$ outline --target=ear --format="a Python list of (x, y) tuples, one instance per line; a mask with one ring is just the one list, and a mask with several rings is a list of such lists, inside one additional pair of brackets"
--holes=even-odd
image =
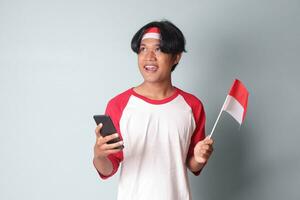
[(178, 64), (181, 58), (182, 54), (183, 53), (179, 53), (175, 55), (175, 57), (174, 64)]

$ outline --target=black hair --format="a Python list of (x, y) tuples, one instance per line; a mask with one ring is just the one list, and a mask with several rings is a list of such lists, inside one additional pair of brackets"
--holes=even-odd
[[(186, 52), (185, 47), (185, 39), (183, 34), (179, 28), (169, 21), (165, 20), (161, 21), (154, 21), (149, 23), (145, 25), (139, 30), (136, 32), (131, 41), (131, 48), (134, 52), (138, 54), (139, 52), (140, 44), (143, 36), (146, 30), (151, 27), (155, 27), (159, 28), (161, 37), (160, 42), (160, 48), (162, 52), (169, 54), (175, 55), (179, 53)], [(177, 65), (176, 63), (173, 67), (172, 65), (172, 70), (170, 71), (173, 71)]]

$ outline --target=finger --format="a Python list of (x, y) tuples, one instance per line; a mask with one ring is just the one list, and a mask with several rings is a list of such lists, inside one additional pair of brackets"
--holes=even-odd
[(201, 150), (200, 153), (203, 154), (211, 154), (212, 152), (212, 150), (208, 149), (210, 150)]
[(213, 140), (208, 137), (206, 139), (205, 137), (204, 144), (207, 144), (212, 145), (213, 144)]
[(122, 150), (123, 149), (111, 149), (113, 150), (109, 150), (105, 151), (106, 156), (107, 155), (111, 154), (116, 153)]
[(205, 152), (207, 153), (201, 153), (200, 157), (204, 159), (208, 159), (210, 157), (211, 153)]
[(116, 133), (106, 136), (103, 138), (105, 142), (106, 143), (114, 139), (119, 137), (119, 134), (117, 133)]
[(96, 137), (100, 137), (101, 136), (100, 131), (103, 125), (101, 122), (96, 128), (96, 130), (95, 128)]
[(119, 137), (118, 133), (115, 133), (104, 137), (102, 136), (98, 137), (97, 140), (97, 145), (102, 146), (104, 144), (105, 144), (110, 141), (114, 139)]
[(201, 150), (208, 150), (210, 148), (209, 145), (207, 145), (205, 144), (201, 146)]
[(208, 151), (213, 151), (213, 146), (211, 145), (205, 145), (200, 149), (204, 149)]
[(201, 155), (203, 155), (207, 153), (207, 150), (203, 150), (203, 149), (199, 152), (201, 152)]
[(105, 144), (104, 147), (105, 150), (111, 150), (121, 146), (122, 144), (123, 146), (123, 141), (118, 141), (120, 142), (116, 142), (111, 144)]
[(96, 140), (97, 145), (101, 146), (102, 145), (106, 143), (103, 137), (101, 135), (97, 138), (97, 142)]

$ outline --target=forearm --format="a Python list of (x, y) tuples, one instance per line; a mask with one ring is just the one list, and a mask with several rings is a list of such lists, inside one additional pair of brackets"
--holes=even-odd
[(195, 159), (193, 155), (187, 162), (187, 166), (190, 170), (190, 171), (194, 172), (198, 172), (199, 171), (204, 167), (205, 163), (198, 163)]
[(113, 170), (113, 166), (111, 162), (107, 157), (103, 158), (98, 158), (94, 157), (93, 162), (95, 167), (102, 175), (107, 176), (111, 174)]

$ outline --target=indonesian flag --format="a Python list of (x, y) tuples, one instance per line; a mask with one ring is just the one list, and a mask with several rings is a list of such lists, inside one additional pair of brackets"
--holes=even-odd
[(242, 82), (236, 79), (235, 78), (233, 85), (232, 85), (228, 95), (227, 96), (224, 105), (222, 109), (223, 110), (227, 112), (241, 125), (244, 120), (246, 115), (248, 99), (249, 93), (246, 88), (242, 83)]

